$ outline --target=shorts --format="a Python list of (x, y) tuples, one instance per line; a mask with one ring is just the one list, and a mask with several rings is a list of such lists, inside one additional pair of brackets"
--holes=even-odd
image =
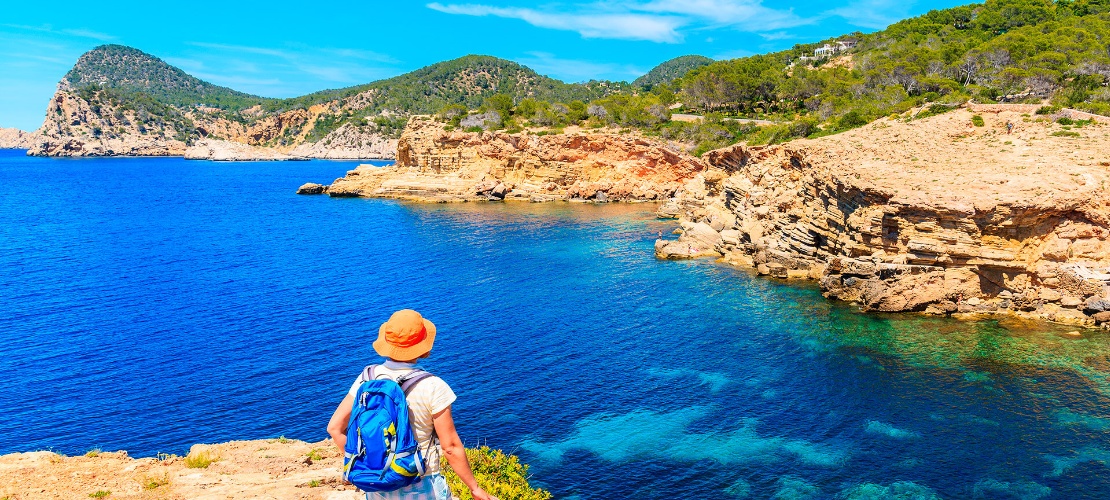
[(389, 492), (367, 492), (366, 495), (367, 500), (450, 500), (451, 496), (446, 480), (441, 474), (435, 473), (422, 478), (416, 483), (402, 489)]

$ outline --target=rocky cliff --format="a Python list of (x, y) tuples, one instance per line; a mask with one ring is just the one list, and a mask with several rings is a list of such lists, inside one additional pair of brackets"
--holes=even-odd
[(34, 133), (30, 133), (14, 128), (0, 128), (0, 149), (28, 149), (37, 138)]
[(331, 109), (331, 105), (321, 105), (269, 115), (255, 107), (236, 114), (201, 106), (184, 109), (162, 107), (155, 113), (122, 100), (113, 92), (99, 88), (76, 90), (63, 80), (48, 107), (44, 123), (29, 145), (29, 154), (36, 156), (184, 156), (190, 159), (245, 160), (301, 159), (316, 158), (341, 159), (394, 158), (396, 141), (382, 136), (373, 127), (345, 125), (314, 142), (310, 140), (318, 117)]
[(384, 197), (442, 201), (459, 201), (493, 199), (517, 199), (539, 201), (574, 199), (609, 201), (660, 200), (668, 198), (688, 182), (698, 177), (705, 168), (703, 161), (684, 153), (683, 148), (639, 136), (596, 133), (541, 134), (448, 131), (443, 124), (427, 116), (415, 116), (410, 121), (397, 144), (397, 164), (388, 167), (360, 166), (326, 188), (330, 196)]
[(684, 233), (678, 240), (658, 240), (656, 254), (667, 259), (717, 255), (735, 263), (756, 267), (762, 275), (818, 279), (826, 297), (856, 302), (866, 311), (923, 311), (937, 314), (1014, 312), (1061, 322), (1091, 325), (1110, 321), (1110, 300), (1105, 299), (1110, 261), (1110, 127), (1097, 124), (1063, 125), (1047, 118), (1000, 109), (982, 113), (984, 126), (975, 126), (971, 111), (961, 110), (917, 121), (884, 119), (845, 134), (766, 147), (735, 146), (707, 153), (703, 158), (710, 167), (703, 185), (680, 192), (663, 210), (681, 217)]

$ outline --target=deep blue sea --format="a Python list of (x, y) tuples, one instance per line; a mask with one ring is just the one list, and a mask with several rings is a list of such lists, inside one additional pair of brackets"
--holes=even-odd
[(395, 308), (416, 308), (439, 326), (435, 350), (424, 366), (449, 381), (459, 396), (454, 413), (466, 444), (485, 444), (519, 454), (532, 467), (533, 481), (565, 499), (659, 498), (1110, 498), (1110, 334), (1086, 330), (1078, 340), (1063, 335), (1069, 328), (1013, 320), (970, 322), (912, 316), (865, 315), (823, 299), (816, 288), (767, 280), (711, 261), (661, 262), (652, 257), (652, 241), (675, 224), (653, 218), (654, 205), (521, 204), (517, 203), (431, 205), (293, 194), (303, 181), (328, 183), (356, 163), (330, 161), (227, 163), (165, 159), (40, 159), (0, 150), (0, 453), (49, 449), (66, 454), (125, 449), (135, 456), (185, 452), (195, 443), (284, 436), (311, 441), (324, 439), (327, 419), (361, 368), (376, 360), (370, 344), (379, 325)]

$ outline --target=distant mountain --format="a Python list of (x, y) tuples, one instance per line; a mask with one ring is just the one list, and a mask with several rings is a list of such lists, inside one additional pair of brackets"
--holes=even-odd
[(655, 67), (646, 74), (633, 81), (632, 85), (636, 87), (646, 88), (663, 83), (668, 84), (682, 77), (691, 70), (706, 66), (714, 62), (714, 60), (704, 56), (696, 55), (687, 55), (671, 59), (660, 64)]
[(199, 105), (230, 110), (238, 110), (261, 104), (270, 100), (209, 83), (194, 77), (154, 56), (130, 47), (119, 45), (103, 45), (83, 54), (72, 68), (64, 77), (64, 82), (76, 90), (98, 87), (114, 89), (124, 94), (143, 94), (164, 104), (182, 107)]

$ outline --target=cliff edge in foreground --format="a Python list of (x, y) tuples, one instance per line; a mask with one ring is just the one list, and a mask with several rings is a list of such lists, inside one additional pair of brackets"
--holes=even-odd
[(414, 116), (409, 122), (397, 145), (397, 164), (388, 167), (360, 166), (324, 189), (302, 189), (302, 193), (325, 192), (332, 196), (351, 196), (397, 198), (424, 201), (463, 201), (493, 199), (513, 199), (539, 201), (574, 199), (605, 201), (666, 200), (691, 180), (695, 180), (706, 167), (702, 160), (686, 154), (681, 147), (636, 135), (596, 133), (534, 134), (529, 133), (467, 132), (446, 129), (445, 125), (427, 116)]
[[(15, 500), (47, 498), (70, 499), (76, 498), (239, 499), (274, 498), (288, 499), (357, 500), (365, 497), (341, 478), (342, 457), (331, 441), (311, 443), (281, 438), (268, 440), (236, 441), (213, 445), (194, 445), (186, 457), (130, 458), (126, 452), (107, 452), (91, 451), (83, 456), (68, 457), (44, 451), (0, 456), (0, 498)], [(527, 466), (520, 464), (515, 457), (487, 448), (467, 449), (476, 478), (487, 491), (502, 498), (519, 498), (529, 500), (548, 500), (552, 497), (546, 491), (532, 488), (527, 483)], [(445, 475), (456, 497), (470, 498), (456, 477), (445, 465)]]
[(980, 313), (1015, 312), (1049, 320), (1086, 325), (1110, 322), (1110, 299), (1106, 299), (1110, 253), (1110, 127), (1063, 116), (1032, 114), (1035, 107), (981, 106), (919, 120), (884, 119), (844, 134), (765, 147), (732, 146), (703, 155), (710, 168), (700, 189), (682, 191), (663, 211), (681, 215), (684, 234), (677, 240), (658, 240), (655, 253), (664, 259), (714, 255), (758, 269), (761, 274), (817, 279), (827, 297), (856, 302), (865, 310)]

